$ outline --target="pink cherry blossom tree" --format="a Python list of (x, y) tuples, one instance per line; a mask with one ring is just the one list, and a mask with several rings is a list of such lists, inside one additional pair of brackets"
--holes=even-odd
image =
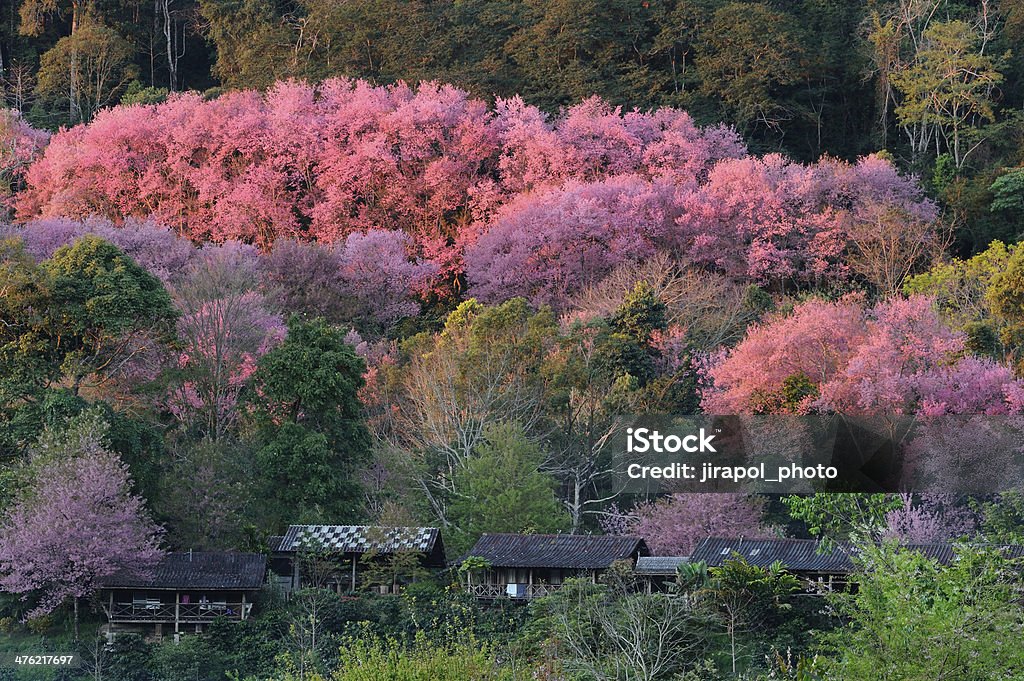
[(918, 544), (946, 542), (972, 535), (977, 529), (978, 519), (975, 513), (961, 505), (957, 504), (956, 498), (947, 494), (923, 494), (915, 497), (909, 494), (904, 494), (899, 496), (903, 505), (887, 513), (885, 518), (887, 526), (885, 536), (893, 537), (906, 544)]
[(677, 220), (681, 251), (692, 261), (713, 266), (732, 276), (750, 278), (763, 284), (841, 280), (850, 274), (842, 258), (849, 244), (850, 216), (865, 220), (880, 206), (900, 211), (924, 223), (932, 223), (938, 214), (933, 203), (927, 201), (913, 177), (900, 175), (890, 163), (876, 156), (865, 157), (853, 165), (828, 158), (811, 165), (796, 164), (775, 153), (762, 158), (748, 157), (720, 161), (711, 170), (707, 181), (684, 192), (680, 199), (682, 209)]
[(862, 298), (852, 296), (833, 302), (811, 299), (795, 307), (791, 314), (771, 316), (763, 322), (749, 326), (746, 337), (734, 349), (722, 351), (710, 358), (706, 374), (708, 381), (702, 395), (702, 406), (707, 413), (740, 414), (781, 411), (805, 411), (810, 408), (812, 399), (785, 406), (783, 396), (786, 380), (795, 376), (805, 376), (815, 387), (825, 383), (847, 364), (855, 351), (865, 340), (866, 332)]
[[(966, 355), (964, 334), (951, 330), (935, 311), (932, 299), (922, 296), (886, 300), (869, 309), (859, 297), (849, 297), (833, 302), (812, 299), (796, 306), (792, 314), (772, 317), (748, 330), (747, 336), (738, 346), (708, 359), (701, 405), (710, 413), (749, 413), (802, 412), (822, 410), (851, 414), (1007, 414), (1013, 411), (1022, 385), (1009, 368), (990, 359)], [(798, 384), (803, 388), (802, 398), (794, 402), (788, 393)]]
[(246, 387), (260, 357), (284, 339), (286, 331), (283, 321), (260, 291), (256, 250), (233, 241), (221, 246), (204, 248), (193, 265), (173, 291), (175, 303), (181, 312), (177, 327), (182, 349), (177, 357), (178, 377), (167, 396), (166, 405), (182, 424), (212, 439), (222, 438), (238, 422), (238, 397)]
[(142, 267), (159, 278), (166, 284), (170, 284), (185, 271), (198, 251), (188, 240), (181, 237), (168, 228), (159, 225), (150, 220), (127, 219), (121, 227), (104, 218), (91, 217), (81, 221), (64, 218), (49, 218), (30, 222), (20, 227), (11, 227), (6, 232), (21, 239), (27, 252), (40, 261), (48, 258), (60, 247), (71, 243), (80, 237), (87, 234), (98, 236), (117, 246)]
[(0, 215), (8, 211), (12, 194), (21, 184), (27, 166), (39, 155), (49, 139), (49, 133), (36, 129), (27, 124), (17, 111), (6, 109), (0, 109)]
[(364, 233), (351, 233), (338, 249), (338, 277), (343, 291), (357, 300), (356, 318), (369, 319), (385, 329), (401, 318), (415, 315), (419, 311), (416, 295), (427, 291), (433, 278), (441, 271), (434, 261), (413, 259), (410, 252), (413, 248), (412, 239), (399, 230), (374, 230)]
[(736, 493), (679, 493), (653, 501), (641, 504), (625, 515), (625, 521), (614, 518), (605, 519), (604, 527), (619, 533), (643, 536), (654, 555), (688, 556), (701, 541), (710, 536), (762, 538), (773, 536), (777, 533), (763, 522), (763, 502), (760, 498)]
[[(269, 250), (278, 238), (315, 239), (327, 244), (342, 243), (353, 233), (402, 230), (411, 238), (408, 254), (435, 262), (440, 269), (434, 292), (451, 294), (462, 278), (464, 251), (487, 235), (477, 269), (496, 257), (514, 224), (533, 217), (536, 205), (564, 204), (563, 226), (544, 225), (536, 241), (564, 242), (555, 232), (571, 229), (573, 219), (594, 220), (596, 215), (572, 215), (567, 203), (583, 191), (607, 193), (620, 182), (634, 185), (623, 197), (636, 205), (615, 207), (602, 225), (583, 224), (584, 241), (604, 238), (595, 228), (615, 233), (605, 250), (633, 257), (633, 244), (621, 243), (623, 220), (668, 221), (653, 235), (647, 223), (627, 236), (699, 264), (735, 277), (778, 286), (801, 285), (849, 277), (842, 257), (850, 245), (849, 227), (869, 220), (866, 205), (892, 209), (927, 226), (936, 215), (914, 178), (900, 175), (890, 162), (873, 155), (852, 164), (829, 159), (805, 166), (774, 154), (759, 158), (748, 155), (736, 132), (725, 127), (698, 128), (687, 113), (670, 107), (651, 112), (626, 111), (592, 97), (552, 117), (516, 98), (498, 100), (492, 108), (453, 86), (430, 82), (377, 87), (363, 81), (329, 79), (315, 86), (293, 81), (279, 82), (266, 92), (238, 91), (208, 101), (196, 94), (176, 94), (162, 104), (115, 107), (99, 113), (91, 123), (59, 132), (28, 170), (17, 203), (19, 219), (102, 216), (118, 224), (131, 217), (156, 220), (195, 242), (238, 240)], [(534, 245), (508, 257), (513, 268), (562, 270)], [(591, 279), (602, 276), (605, 257), (584, 257), (572, 268)], [(641, 195), (656, 196), (663, 218), (647, 215), (652, 203)]]
[(668, 239), (674, 216), (671, 185), (652, 184), (633, 175), (584, 184), (573, 181), (552, 192), (525, 195), (502, 210), (492, 226), (466, 253), (467, 273), (473, 295), (487, 302), (498, 302), (517, 296), (527, 297), (532, 303), (564, 308), (569, 299), (622, 264), (651, 257), (656, 253), (657, 243)]
[(141, 574), (154, 565), (161, 555), (158, 545), (161, 530), (150, 520), (142, 499), (131, 492), (131, 481), (126, 464), (103, 446), (105, 426), (96, 416), (88, 415), (74, 421), (64, 433), (47, 433), (34, 453), (32, 484), (8, 512), (0, 525), (0, 585), (6, 592), (39, 597), (36, 606), (27, 615), (31, 617), (47, 614), (71, 599), (75, 607), (75, 632), (77, 637), (78, 600), (93, 593), (108, 577), (120, 572)]

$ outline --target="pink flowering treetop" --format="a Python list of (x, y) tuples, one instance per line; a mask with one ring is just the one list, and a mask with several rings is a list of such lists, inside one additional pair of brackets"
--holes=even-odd
[(388, 328), (400, 318), (417, 315), (419, 308), (415, 294), (426, 292), (440, 269), (434, 261), (413, 259), (410, 254), (413, 247), (412, 239), (399, 230), (376, 230), (367, 232), (350, 234), (336, 251), (338, 256), (338, 275), (341, 291), (357, 300), (357, 314), (362, 318), (372, 320), (381, 327)]
[(669, 108), (651, 113), (625, 112), (593, 97), (552, 118), (517, 99), (499, 101), (493, 109), (453, 86), (433, 83), (376, 87), (362, 81), (331, 78), (316, 86), (291, 81), (278, 83), (265, 93), (241, 90), (208, 101), (195, 94), (177, 94), (160, 104), (113, 107), (99, 113), (91, 123), (60, 132), (26, 174), (26, 188), (17, 199), (20, 219), (100, 215), (118, 223), (129, 217), (152, 218), (194, 241), (242, 240), (267, 250), (278, 237), (315, 238), (326, 243), (340, 242), (356, 232), (401, 229), (411, 237), (414, 254), (436, 261), (448, 282), (461, 272), (461, 253), (504, 204), (529, 191), (554, 189), (569, 181), (594, 182), (626, 174), (680, 184), (696, 182), (720, 159), (741, 157), (746, 151), (735, 132), (724, 128), (698, 129), (687, 113)]
[(70, 600), (87, 596), (100, 587), (105, 579), (119, 572), (143, 574), (162, 556), (157, 542), (162, 531), (150, 519), (141, 498), (131, 492), (131, 481), (126, 465), (103, 445), (105, 426), (99, 419), (90, 416), (77, 418), (63, 434), (45, 434), (32, 462), (33, 484), (8, 512), (0, 525), (0, 585), (6, 592), (38, 597), (36, 607), (29, 613), (30, 617), (46, 614)]
[(569, 182), (563, 188), (545, 193), (527, 194), (502, 210), (493, 225), (466, 253), (467, 273), (473, 295), (482, 300), (495, 303), (519, 296), (527, 297), (534, 305), (548, 304), (563, 309), (571, 296), (610, 273), (618, 265), (654, 256), (658, 243), (669, 239), (674, 215), (671, 187), (665, 184), (652, 184), (634, 176), (625, 176), (588, 184)]
[(764, 538), (773, 536), (777, 533), (763, 522), (763, 501), (759, 498), (736, 493), (678, 493), (654, 501), (641, 504), (628, 514), (615, 514), (601, 523), (606, 530), (618, 534), (632, 534), (644, 537), (653, 555), (674, 556), (688, 556), (701, 541), (710, 536), (721, 536), (751, 538)]
[(914, 178), (900, 175), (889, 162), (872, 155), (852, 164), (826, 159), (811, 165), (795, 164), (776, 153), (761, 158), (749, 157), (720, 161), (710, 172), (707, 180), (681, 193), (681, 210), (677, 220), (679, 247), (688, 260), (713, 266), (734, 277), (752, 279), (762, 284), (812, 282), (841, 279), (850, 275), (842, 259), (848, 241), (846, 232), (849, 219), (860, 217), (881, 205), (903, 212), (926, 223), (936, 219), (936, 207), (926, 199)]
[(812, 299), (796, 306), (791, 314), (773, 316), (758, 324), (751, 325), (744, 340), (734, 348), (711, 358), (706, 375), (710, 382), (703, 391), (702, 406), (707, 413), (726, 414), (763, 413), (777, 411), (806, 411), (810, 405), (802, 398), (796, 402), (786, 399), (785, 390), (787, 380), (795, 376), (803, 376), (816, 387), (827, 381), (848, 363), (856, 348), (864, 342), (866, 333), (863, 304), (860, 298), (850, 297), (833, 302)]
[(286, 334), (284, 321), (260, 290), (258, 257), (254, 248), (237, 242), (228, 242), (221, 245), (204, 248), (173, 289), (175, 303), (181, 313), (177, 325), (180, 347), (178, 358), (178, 380), (173, 382), (165, 403), (171, 412), (183, 425), (210, 439), (220, 439), (237, 424), (239, 413), (238, 400), (248, 385), (259, 359), (284, 339)]
[(804, 413), (821, 410), (852, 414), (1006, 414), (1016, 411), (1021, 384), (1008, 368), (994, 361), (966, 354), (964, 334), (952, 331), (935, 311), (932, 299), (922, 296), (887, 300), (867, 309), (861, 299), (848, 297), (835, 302), (812, 300), (799, 304), (790, 315), (773, 317), (749, 330), (746, 338), (736, 347), (708, 360), (702, 406), (709, 413)]
[(909, 494), (902, 494), (900, 498), (900, 506), (886, 514), (884, 535), (895, 538), (906, 544), (920, 544), (952, 541), (975, 533), (978, 528), (978, 517), (973, 511), (958, 504), (954, 495), (940, 494), (923, 494), (916, 498)]
[(88, 234), (97, 236), (115, 245), (146, 270), (168, 284), (180, 277), (197, 253), (194, 245), (167, 228), (148, 220), (127, 219), (122, 225), (116, 225), (106, 218), (90, 217), (80, 221), (67, 218), (49, 218), (30, 222), (20, 227), (3, 230), (21, 239), (27, 252), (38, 261), (48, 259), (60, 247), (72, 243), (80, 237)]
[(0, 216), (7, 211), (11, 195), (21, 182), (26, 168), (41, 153), (50, 136), (46, 131), (35, 129), (26, 122), (16, 110), (0, 109)]

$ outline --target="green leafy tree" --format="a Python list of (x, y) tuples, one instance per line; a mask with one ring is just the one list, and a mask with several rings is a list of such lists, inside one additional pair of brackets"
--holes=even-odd
[(288, 337), (260, 359), (252, 378), (254, 388), (252, 400), (259, 441), (263, 444), (257, 454), (257, 468), (267, 501), (277, 512), (295, 519), (296, 513), (307, 519), (319, 518), (337, 522), (355, 518), (359, 487), (353, 477), (358, 466), (367, 459), (369, 447), (369, 433), (363, 420), (358, 392), (364, 384), (365, 363), (344, 340), (345, 334), (322, 320), (303, 321), (296, 317), (289, 322)]
[(907, 134), (913, 153), (920, 155), (931, 144), (944, 146), (959, 170), (969, 156), (981, 143), (974, 133), (981, 123), (995, 121), (993, 92), (1003, 80), (998, 61), (985, 51), (989, 37), (984, 23), (977, 25), (960, 20), (930, 23), (923, 31), (912, 62), (891, 74), (891, 83), (902, 99), (894, 111), (901, 126)]
[(709, 569), (706, 583), (694, 592), (699, 602), (712, 611), (725, 630), (729, 662), (734, 675), (743, 667), (764, 657), (766, 638), (763, 632), (776, 630), (793, 607), (788, 598), (799, 589), (799, 579), (785, 571), (781, 563), (777, 562), (767, 567), (758, 567), (737, 556), (724, 562), (722, 566)]
[(709, 618), (683, 597), (674, 595), (637, 593), (579, 579), (565, 581), (561, 589), (538, 603), (534, 612), (538, 622), (552, 634), (557, 658), (573, 678), (615, 681), (622, 679), (647, 681), (690, 677), (680, 676), (701, 664), (708, 646)]
[(981, 518), (980, 526), (981, 534), (989, 541), (996, 544), (1019, 544), (1024, 543), (1024, 494), (1019, 489), (1004, 492), (990, 500), (971, 500), (970, 504), (972, 508)]
[(832, 546), (837, 541), (844, 541), (853, 536), (875, 536), (886, 527), (886, 514), (899, 508), (902, 503), (897, 495), (850, 493), (819, 493), (806, 496), (795, 495), (784, 497), (783, 501), (792, 518), (804, 522), (810, 534), (821, 539), (825, 548)]
[(1017, 168), (1005, 173), (992, 182), (990, 189), (993, 195), (993, 199), (989, 209), (993, 212), (1004, 211), (1019, 218), (1024, 216), (1024, 168)]
[(1018, 361), (1024, 358), (1021, 353), (1024, 348), (1024, 249), (1016, 248), (1006, 263), (1005, 268), (998, 272), (991, 278), (986, 293), (986, 298), (995, 317), (1003, 323), (1000, 333), (1001, 341), (1014, 355)]
[[(112, 244), (89, 235), (57, 250), (51, 258), (36, 266), (15, 240), (0, 243), (3, 260), (0, 270), (0, 350), (0, 442), (9, 453), (19, 451), (38, 434), (43, 425), (80, 412), (90, 398), (103, 397), (108, 389), (119, 390), (115, 380), (138, 357), (161, 349), (172, 340), (176, 312), (163, 285)], [(124, 434), (135, 454), (116, 446), (129, 460), (154, 443), (141, 429), (131, 435), (126, 421)]]
[(456, 475), (456, 496), (450, 505), (450, 518), (456, 530), (452, 545), (456, 552), (467, 549), (484, 532), (540, 533), (561, 531), (568, 528), (570, 519), (555, 494), (556, 482), (552, 476), (539, 470), (544, 458), (542, 450), (529, 440), (521, 427), (511, 423), (488, 424), (483, 433), (484, 441), (477, 447), (477, 453)]
[(297, 74), (292, 73), (292, 54), (289, 48), (293, 43), (293, 35), (284, 19), (277, 10), (277, 4), (258, 0), (244, 0), (237, 2), (230, 0), (198, 0), (198, 9), (205, 25), (204, 35), (216, 48), (216, 59), (212, 71), (225, 88), (267, 87), (279, 78)]
[(940, 678), (973, 679), (993, 679), (1015, 674), (1024, 667), (1024, 648), (1006, 643), (1020, 638), (1024, 633), (1018, 600), (1021, 587), (1020, 567), (1003, 556), (998, 548), (957, 546), (953, 561), (944, 566), (914, 550), (899, 549), (893, 544), (867, 544), (860, 546), (860, 571), (855, 578), (856, 588), (834, 597), (834, 603), (848, 624), (824, 636), (825, 654), (824, 667), (829, 677), (852, 681), (888, 679), (911, 681)]
[(585, 323), (573, 323), (563, 335), (557, 348), (546, 358), (544, 373), (547, 378), (547, 417), (556, 425), (551, 447), (554, 457), (552, 468), (562, 483), (574, 531), (578, 531), (587, 516), (615, 494), (610, 487), (611, 460), (608, 443), (622, 425), (619, 415), (641, 412), (684, 414), (695, 412), (697, 404), (694, 377), (680, 330), (668, 326), (667, 309), (648, 284), (641, 282), (633, 287), (611, 314)]
[(504, 46), (521, 76), (523, 94), (550, 108), (571, 103), (598, 93), (616, 103), (634, 103), (637, 92), (645, 93), (658, 89), (657, 80), (665, 78), (650, 70), (649, 65), (656, 55), (654, 40), (657, 34), (655, 3), (638, 3), (627, 0), (532, 0), (527, 2), (521, 26)]
[(935, 297), (939, 309), (954, 326), (961, 328), (971, 322), (990, 322), (993, 314), (986, 294), (994, 277), (1007, 269), (1011, 257), (1016, 250), (1016, 245), (1007, 245), (1000, 241), (993, 241), (986, 250), (966, 259), (955, 258), (935, 265), (926, 272), (909, 277), (902, 286), (903, 293), (908, 295), (921, 294)]
[(717, 8), (701, 35), (697, 65), (703, 94), (720, 102), (726, 119), (748, 132), (758, 128), (778, 129), (783, 122), (793, 117), (794, 112), (783, 95), (783, 89), (799, 80), (804, 73), (801, 67), (802, 47), (795, 33), (794, 23), (789, 16), (772, 8), (767, 2), (730, 2)]
[(42, 56), (38, 76), (37, 91), (43, 103), (51, 108), (66, 108), (71, 124), (90, 120), (100, 108), (117, 103), (128, 84), (139, 74), (132, 60), (134, 54), (131, 44), (116, 31), (94, 19), (88, 18), (73, 33), (60, 39), (54, 47)]
[(546, 354), (557, 338), (557, 324), (549, 309), (534, 311), (524, 299), (516, 298), (490, 308), (472, 299), (461, 304), (448, 316), (443, 330), (437, 334), (419, 334), (402, 345), (404, 364), (397, 373), (397, 409), (389, 408), (379, 428), (392, 448), (412, 464), (409, 474), (428, 502), (430, 511), (445, 527), (449, 525), (447, 504), (458, 495), (459, 472), (473, 459), (488, 424), (505, 421), (519, 423), (527, 432), (537, 425), (542, 415), (543, 396), (546, 388), (541, 370)]
[(152, 340), (169, 341), (173, 336), (173, 323), (177, 317), (169, 296), (159, 279), (147, 272), (115, 246), (95, 236), (84, 236), (71, 244), (60, 248), (40, 266), (46, 274), (50, 293), (44, 324), (39, 329), (29, 329), (29, 334), (40, 339), (59, 361), (60, 376), (75, 394), (91, 377), (93, 386), (123, 367)]

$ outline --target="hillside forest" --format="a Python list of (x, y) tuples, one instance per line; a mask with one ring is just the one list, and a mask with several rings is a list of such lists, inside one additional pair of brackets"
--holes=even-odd
[[(0, 652), (42, 646), (80, 650), (91, 667), (51, 677), (134, 681), (376, 679), (617, 681), (1021, 679), (1021, 568), (992, 545), (1024, 544), (1024, 497), (1014, 491), (971, 497), (935, 492), (758, 496), (731, 494), (622, 495), (613, 483), (611, 441), (623, 415), (897, 415), (940, 424), (905, 444), (908, 457), (924, 467), (937, 450), (984, 471), (1024, 457), (1024, 169), (1024, 1), (758, 1), (538, 0), (12, 0), (0, 12)], [(165, 551), (268, 551), (268, 541), (294, 523), (439, 527), (450, 561), (464, 556), (484, 532), (641, 535), (655, 556), (687, 556), (706, 536), (811, 538), (859, 548), (853, 589), (813, 597), (780, 566), (687, 566), (666, 593), (643, 593), (628, 570), (611, 570), (600, 583), (575, 582), (532, 604), (480, 604), (461, 590), (458, 566), (418, 580), (398, 596), (309, 588), (286, 600), (267, 589), (256, 617), (169, 642), (125, 635), (105, 644), (94, 597), (101, 581), (123, 567), (152, 565)], [(1003, 435), (941, 426), (943, 416), (998, 418)], [(957, 541), (956, 560), (942, 565), (904, 546)]]

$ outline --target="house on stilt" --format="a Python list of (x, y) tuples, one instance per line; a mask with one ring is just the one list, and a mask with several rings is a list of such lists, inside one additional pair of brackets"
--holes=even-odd
[(523, 534), (484, 534), (461, 560), (460, 564), (473, 569), (465, 569), (467, 590), (478, 599), (489, 600), (506, 597), (514, 599), (530, 599), (543, 597), (560, 588), (566, 579), (581, 578), (596, 582), (602, 574), (618, 561), (628, 561), (634, 567), (638, 558), (649, 555), (648, 547), (642, 538), (634, 536)]
[(396, 593), (404, 583), (416, 580), (418, 575), (445, 567), (444, 545), (438, 528), (328, 525), (290, 525), (285, 535), (270, 538), (270, 564), (275, 583), (286, 595), (308, 586), (333, 589), (339, 593), (355, 592), (365, 587), (384, 593)]
[(125, 573), (116, 574), (104, 580), (99, 592), (99, 602), (108, 620), (107, 635), (131, 631), (153, 634), (159, 637), (169, 633), (198, 632), (214, 620), (241, 621), (250, 617), (256, 596), (264, 584), (266, 572), (266, 557), (261, 554), (222, 552), (167, 552), (154, 568), (142, 576)]

